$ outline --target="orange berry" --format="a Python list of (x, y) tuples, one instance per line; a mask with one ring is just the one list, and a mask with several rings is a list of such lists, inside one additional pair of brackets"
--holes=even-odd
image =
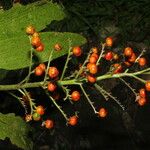
[(106, 40), (106, 46), (112, 47), (111, 46), (113, 45), (113, 41), (112, 37), (107, 37)]
[(146, 98), (142, 97), (140, 97), (137, 102), (139, 102), (137, 103), (141, 106), (144, 106), (145, 105), (147, 101)]
[(150, 91), (150, 81), (146, 81), (145, 87), (147, 91)]
[(95, 63), (91, 63), (89, 70), (90, 73), (92, 74), (96, 74), (98, 72), (98, 68), (96, 64)]
[(95, 56), (92, 56), (89, 58), (89, 62), (92, 63), (96, 63), (97, 59)]
[(50, 129), (54, 127), (54, 123), (53, 120), (47, 119), (45, 122), (45, 127), (48, 129)]
[(39, 64), (38, 68), (39, 66), (44, 72), (46, 68), (46, 65), (43, 63)]
[(117, 64), (112, 65), (114, 66), (114, 74), (119, 73), (122, 71), (122, 67), (121, 64), (115, 63)]
[(25, 117), (25, 121), (28, 122), (32, 120), (32, 115), (27, 114)]
[(124, 50), (124, 55), (128, 57), (131, 57), (133, 53), (133, 49), (130, 47), (126, 47)]
[(139, 91), (139, 93), (140, 97), (141, 97), (145, 98), (146, 96), (146, 92), (144, 88), (141, 88)]
[(32, 37), (31, 42), (32, 46), (37, 48), (38, 47), (41, 45), (41, 41), (39, 37), (35, 36), (37, 37)]
[(44, 44), (42, 43), (40, 43), (40, 45), (36, 47), (36, 51), (40, 52), (44, 50)]
[(71, 117), (70, 117), (68, 121), (68, 124), (72, 126), (75, 126), (76, 125), (78, 121), (78, 117), (75, 115)]
[(107, 116), (107, 112), (105, 108), (100, 108), (99, 113), (98, 111), (99, 116), (103, 118)]
[(128, 59), (129, 62), (134, 63), (136, 59), (136, 57), (135, 53), (132, 53), (131, 57)]
[(98, 52), (98, 48), (97, 47), (93, 47), (92, 50), (92, 52), (97, 54)]
[(82, 52), (81, 48), (78, 46), (72, 48), (74, 49), (72, 50), (74, 55), (78, 57), (79, 56), (81, 56)]
[(39, 37), (40, 36), (38, 32), (33, 32), (35, 33), (31, 36), (34, 37)]
[(41, 76), (43, 73), (43, 69), (40, 67), (38, 66), (36, 67), (34, 72), (36, 76)]
[(119, 58), (118, 54), (113, 53), (113, 58), (114, 60), (118, 60)]
[(93, 56), (98, 60), (99, 56), (97, 53), (92, 53), (90, 57), (94, 57)]
[(62, 46), (58, 43), (54, 45), (54, 49), (57, 51), (58, 51), (62, 50)]
[(48, 71), (48, 74), (50, 78), (54, 78), (58, 76), (59, 74), (59, 72), (57, 68), (55, 67), (50, 67)]
[(28, 26), (26, 29), (26, 33), (29, 35), (33, 35), (35, 32), (35, 28), (32, 26)]
[(40, 105), (36, 107), (36, 113), (40, 114), (38, 115), (43, 115), (45, 112), (44, 108), (42, 108), (44, 107)]
[(48, 91), (52, 92), (56, 90), (57, 86), (53, 83), (49, 82), (51, 83), (48, 83), (47, 90), (48, 88)]
[(146, 58), (142, 57), (140, 58), (139, 58), (138, 62), (140, 66), (145, 66), (147, 61), (146, 62)]
[(88, 75), (87, 78), (88, 82), (93, 83), (97, 82), (96, 81), (96, 77), (95, 77), (92, 75)]
[(77, 91), (73, 91), (71, 95), (71, 99), (74, 101), (76, 101), (80, 100), (80, 93)]

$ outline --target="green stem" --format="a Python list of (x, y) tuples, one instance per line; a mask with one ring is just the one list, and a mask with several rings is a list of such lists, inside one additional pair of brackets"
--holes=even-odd
[(67, 59), (65, 63), (65, 65), (60, 79), (61, 81), (63, 79), (67, 68), (68, 63), (70, 59), (71, 51), (72, 47), (71, 49), (71, 41), (69, 39), (69, 49)]
[(98, 113), (93, 105), (93, 101), (92, 103), (85, 91), (81, 83), (80, 86), (80, 87), (88, 102), (92, 108), (95, 114), (97, 114)]
[(102, 49), (99, 57), (97, 61), (96, 65), (99, 65), (100, 63), (100, 61), (102, 57), (104, 52), (105, 44), (102, 44)]

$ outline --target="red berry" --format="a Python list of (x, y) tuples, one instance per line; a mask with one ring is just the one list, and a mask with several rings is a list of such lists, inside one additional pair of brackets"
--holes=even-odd
[(78, 117), (75, 115), (71, 117), (70, 117), (68, 121), (68, 124), (72, 126), (75, 126), (76, 125), (78, 121)]
[(93, 55), (96, 59), (97, 61), (99, 57), (100, 56), (96, 53), (92, 53), (90, 57), (93, 57)]
[(113, 70), (114, 74), (120, 73), (122, 71), (122, 67), (121, 64), (115, 63), (117, 64), (112, 65), (114, 66), (114, 72)]
[(87, 78), (88, 82), (93, 83), (97, 82), (96, 81), (96, 77), (95, 77), (92, 75), (88, 75)]
[(140, 66), (145, 66), (147, 61), (146, 60), (144, 57), (140, 57), (142, 58), (139, 58), (138, 62)]
[(76, 101), (80, 100), (80, 93), (77, 91), (73, 91), (71, 95), (71, 99), (74, 101)]
[(54, 78), (58, 76), (59, 74), (59, 72), (57, 68), (55, 67), (50, 67), (48, 71), (48, 74), (50, 78)]
[(106, 46), (112, 47), (111, 46), (113, 45), (113, 41), (112, 37), (107, 37), (106, 40)]
[(58, 43), (54, 45), (54, 49), (57, 51), (58, 51), (62, 50), (62, 46)]
[(43, 63), (39, 64), (38, 68), (39, 66), (44, 72), (46, 68), (46, 65)]
[(146, 98), (140, 97), (137, 102), (139, 102), (137, 103), (141, 106), (144, 106), (145, 105), (147, 101), (146, 102)]
[(53, 83), (49, 82), (51, 83), (48, 83), (47, 90), (48, 88), (48, 91), (52, 92), (56, 90), (57, 86)]
[(139, 91), (139, 93), (140, 97), (145, 98), (146, 96), (146, 92), (144, 88), (141, 88)]
[(26, 33), (29, 35), (33, 35), (35, 32), (35, 28), (32, 26), (28, 26), (26, 29)]
[(136, 57), (135, 53), (132, 53), (131, 57), (128, 59), (129, 62), (134, 63), (136, 59)]
[(81, 48), (78, 46), (72, 48), (74, 49), (72, 50), (74, 55), (78, 57), (79, 56), (81, 56), (82, 52)]
[(38, 47), (41, 45), (41, 41), (39, 37), (32, 37), (31, 42), (32, 46), (37, 48)]
[(42, 108), (44, 107), (40, 105), (36, 107), (36, 113), (40, 115), (43, 115), (45, 112), (44, 108)]
[(147, 81), (145, 85), (146, 90), (149, 91), (150, 91), (150, 81)]
[(36, 46), (36, 51), (40, 52), (44, 50), (44, 45), (45, 44), (41, 43), (40, 44), (37, 48)]
[(34, 72), (36, 76), (41, 76), (43, 73), (43, 69), (41, 67), (37, 66), (35, 69), (35, 72)]
[(109, 61), (113, 58), (113, 53), (111, 52), (107, 52), (105, 55), (105, 59)]
[(91, 62), (91, 65), (89, 67), (89, 72), (92, 74), (96, 74), (98, 72), (98, 68), (96, 64), (94, 63), (92, 64)]
[(98, 111), (99, 116), (103, 118), (106, 117), (107, 113), (106, 109), (104, 108), (100, 108), (99, 113)]
[(50, 129), (54, 127), (54, 123), (53, 120), (48, 119), (48, 120), (45, 121), (45, 127), (48, 129)]
[(126, 47), (124, 50), (124, 55), (128, 57), (131, 57), (133, 53), (133, 49), (130, 47)]

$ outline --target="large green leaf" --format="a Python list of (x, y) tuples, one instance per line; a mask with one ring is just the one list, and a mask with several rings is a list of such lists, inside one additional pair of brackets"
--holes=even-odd
[[(23, 34), (25, 35), (20, 36), (16, 36), (13, 38), (9, 38), (4, 40), (0, 40), (0, 57), (1, 55), (0, 64), (0, 68), (8, 70), (13, 70), (27, 67), (28, 66), (29, 66), (30, 59), (29, 55), (31, 47), (30, 42), (27, 35)], [(61, 33), (51, 32), (47, 32), (45, 33), (41, 33), (41, 39), (45, 46), (45, 50), (42, 52), (35, 52), (35, 53), (38, 57), (40, 60), (40, 62), (44, 62), (47, 61), (49, 56), (50, 52), (53, 48), (56, 43), (60, 43), (62, 46), (62, 51), (54, 53), (53, 58), (57, 58), (66, 54), (67, 54), (69, 48), (69, 44), (68, 40), (70, 39), (72, 44), (71, 46), (80, 45), (85, 43), (86, 41), (86, 39), (79, 35), (74, 33)]]
[[(51, 21), (55, 20), (59, 20), (63, 19), (65, 15), (62, 9), (59, 5), (53, 3), (51, 2), (41, 1), (39, 2), (38, 2), (24, 6), (19, 4), (17, 4), (9, 10), (0, 13), (0, 39), (4, 39), (3, 40), (7, 38), (14, 37), (14, 34), (24, 34), (25, 29), (28, 25), (32, 25), (37, 29), (35, 30), (39, 31), (45, 28), (46, 26), (47, 25), (51, 23)], [(15, 43), (15, 38), (14, 41)]]
[(0, 139), (5, 140), (5, 138), (9, 138), (12, 143), (25, 150), (29, 150), (32, 149), (33, 145), (33, 142), (32, 144), (30, 137), (29, 139), (28, 134), (31, 129), (25, 122), (26, 121), (24, 121), (19, 117), (18, 117), (11, 113), (12, 114), (4, 114), (0, 113)]

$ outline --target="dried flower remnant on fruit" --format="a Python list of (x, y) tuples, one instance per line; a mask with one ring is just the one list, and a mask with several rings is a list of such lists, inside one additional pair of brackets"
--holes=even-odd
[(58, 43), (54, 45), (54, 49), (57, 51), (58, 51), (62, 50), (62, 46)]

